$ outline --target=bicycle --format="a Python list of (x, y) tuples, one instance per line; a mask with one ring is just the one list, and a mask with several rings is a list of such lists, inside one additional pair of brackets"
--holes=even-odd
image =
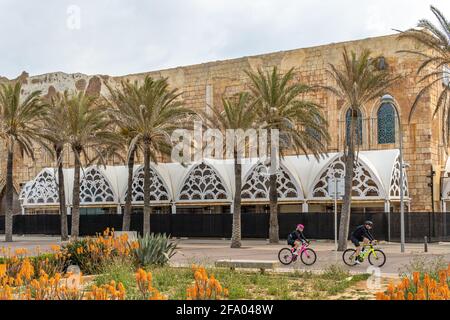
[(316, 254), (314, 250), (308, 247), (310, 243), (303, 242), (302, 246), (296, 249), (297, 251), (297, 255), (294, 254), (293, 248), (283, 248), (279, 251), (278, 256), (280, 262), (284, 265), (288, 265), (296, 261), (299, 256), (304, 265), (311, 265), (315, 263), (317, 258)]
[[(362, 252), (362, 256), (360, 255), (362, 262), (367, 258), (370, 264), (377, 267), (381, 267), (385, 264), (386, 260), (386, 255), (382, 250), (378, 249), (374, 249), (374, 244), (371, 243), (363, 245)], [(357, 264), (355, 260), (357, 259), (354, 255), (356, 251), (355, 249), (348, 249), (343, 252), (342, 258), (345, 264), (349, 266), (353, 266)]]

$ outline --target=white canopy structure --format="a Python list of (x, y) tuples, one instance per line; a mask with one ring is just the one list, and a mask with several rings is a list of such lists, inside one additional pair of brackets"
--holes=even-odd
[[(150, 191), (151, 206), (172, 206), (172, 212), (176, 211), (175, 206), (198, 205), (232, 205), (235, 191), (234, 164), (233, 159), (221, 160), (207, 159), (199, 163), (194, 163), (184, 166), (177, 163), (151, 164), (150, 175), (151, 186)], [(342, 153), (331, 153), (318, 160), (311, 156), (287, 156), (281, 159), (277, 172), (278, 196), (280, 204), (303, 204), (303, 211), (308, 211), (308, 203), (323, 203), (333, 201), (328, 184), (331, 177), (343, 178), (346, 173)], [(390, 201), (399, 201), (399, 151), (395, 150), (367, 151), (359, 151), (355, 170), (352, 195), (354, 200), (384, 202), (388, 211)], [(128, 168), (124, 166), (93, 166), (81, 170), (80, 191), (80, 205), (87, 207), (119, 207), (126, 202)], [(58, 198), (57, 169), (45, 168), (31, 181), (26, 184), (21, 192), (20, 197), (24, 210), (31, 208), (58, 207)], [(243, 204), (260, 204), (269, 202), (269, 172), (267, 166), (257, 159), (243, 159), (242, 164), (242, 186), (241, 195)], [(142, 206), (144, 199), (144, 169), (141, 164), (134, 167), (132, 190), (132, 203), (136, 206)], [(70, 207), (73, 201), (72, 193), (73, 185), (73, 169), (64, 169), (66, 204)], [(409, 202), (407, 179), (405, 179), (405, 199)], [(450, 185), (448, 185), (448, 194), (450, 194)]]

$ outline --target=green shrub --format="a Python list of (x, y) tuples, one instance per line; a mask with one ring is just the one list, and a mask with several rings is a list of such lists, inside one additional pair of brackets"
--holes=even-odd
[(109, 284), (113, 281), (116, 283), (122, 283), (125, 288), (126, 292), (126, 299), (137, 299), (139, 296), (136, 285), (135, 269), (131, 257), (127, 259), (116, 257), (105, 263), (102, 267), (102, 273), (95, 277), (94, 284), (99, 287)]
[(34, 269), (34, 273), (33, 277), (39, 277), (39, 273), (41, 270), (51, 277), (57, 273), (61, 273), (67, 268), (68, 264), (68, 260), (66, 256), (62, 254), (48, 253), (44, 253), (36, 256), (4, 257), (0, 257), (0, 264), (7, 264), (7, 272), (10, 277), (15, 277), (17, 273), (20, 269), (25, 259), (29, 261)]
[(67, 252), (70, 258), (70, 265), (78, 265), (82, 273), (87, 274), (98, 274), (101, 270), (103, 263), (103, 254), (93, 254), (89, 248), (89, 245), (91, 241), (88, 237), (85, 239), (78, 239), (74, 241), (71, 241), (64, 246), (64, 248)]
[(432, 257), (429, 257), (417, 255), (410, 260), (408, 264), (404, 264), (399, 270), (399, 276), (403, 278), (411, 276), (413, 272), (419, 272), (421, 280), (425, 274), (429, 274), (431, 278), (439, 279), (439, 271), (443, 270), (447, 268), (447, 263), (444, 256), (440, 255)]
[(140, 266), (144, 266), (157, 265), (162, 266), (166, 264), (172, 256), (176, 253), (177, 243), (173, 242), (170, 237), (165, 234), (160, 234), (156, 235), (152, 234), (137, 238), (139, 246), (133, 249), (134, 258), (136, 259), (136, 263)]
[(338, 281), (342, 280), (350, 276), (350, 274), (348, 270), (347, 270), (342, 266), (338, 264), (331, 264), (326, 266), (324, 271), (323, 274), (323, 278)]
[(86, 274), (97, 274), (101, 272), (104, 265), (113, 259), (128, 259), (131, 253), (132, 247), (134, 244), (129, 242), (127, 235), (114, 236), (114, 232), (108, 229), (102, 234), (98, 234), (97, 236), (80, 239), (68, 243), (62, 248), (70, 258), (70, 263), (79, 266), (81, 271)]
[[(57, 273), (62, 273), (68, 267), (69, 263), (67, 256), (62, 254), (47, 253), (45, 254), (41, 254), (37, 256), (30, 257), (30, 262), (31, 262), (36, 273), (40, 270), (43, 270), (48, 276), (53, 277)], [(38, 276), (38, 274), (35, 275)]]

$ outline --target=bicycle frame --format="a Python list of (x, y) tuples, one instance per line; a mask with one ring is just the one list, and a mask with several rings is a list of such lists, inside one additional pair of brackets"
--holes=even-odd
[[(377, 258), (375, 249), (374, 248), (373, 244), (364, 244), (363, 246), (364, 253), (363, 251), (363, 259), (366, 259), (371, 252), (373, 254), (375, 258)], [(364, 249), (367, 248), (367, 247), (370, 248), (365, 250)]]
[(302, 245), (296, 249), (297, 252), (299, 256), (304, 252), (309, 245), (308, 243), (302, 243)]

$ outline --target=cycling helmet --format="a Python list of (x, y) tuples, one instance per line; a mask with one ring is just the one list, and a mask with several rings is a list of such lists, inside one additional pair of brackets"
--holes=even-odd
[(368, 220), (363, 223), (366, 225), (368, 225), (373, 226), (373, 222), (369, 220)]
[(301, 228), (304, 229), (304, 225), (302, 224), (298, 224), (297, 227), (297, 229)]

